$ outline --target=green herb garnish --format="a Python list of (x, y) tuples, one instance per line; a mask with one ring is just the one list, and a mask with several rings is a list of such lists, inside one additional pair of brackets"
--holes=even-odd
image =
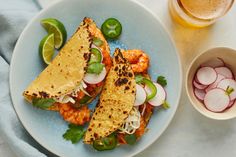
[(135, 78), (135, 80), (137, 84), (141, 84), (143, 82), (143, 78), (145, 78), (141, 75), (136, 75)]
[(157, 83), (158, 83), (163, 87), (165, 87), (167, 84), (167, 82), (164, 76), (159, 76), (157, 79)]
[(47, 109), (52, 106), (55, 102), (56, 101), (52, 98), (34, 98), (32, 101), (33, 106), (34, 106), (41, 109)]
[(103, 45), (103, 41), (99, 38), (95, 37), (93, 39), (93, 44), (99, 47)]
[(227, 86), (226, 90), (226, 94), (229, 95), (233, 92), (234, 92), (234, 88), (233, 88), (229, 86)]
[(87, 71), (89, 73), (100, 74), (102, 72), (104, 65), (105, 64), (97, 63), (93, 63), (89, 65)]
[(63, 137), (64, 139), (72, 142), (72, 144), (75, 144), (79, 142), (84, 135), (85, 133), (85, 131), (82, 126), (78, 126), (73, 124), (70, 124), (68, 125), (69, 129), (67, 129), (67, 130), (63, 135)]
[(137, 139), (136, 135), (134, 134), (126, 134), (124, 137), (124, 138), (127, 143), (127, 144), (131, 145), (135, 144), (135, 143)]
[(164, 104), (163, 102), (162, 106), (164, 109), (169, 109), (170, 107), (169, 103), (166, 101), (164, 101)]

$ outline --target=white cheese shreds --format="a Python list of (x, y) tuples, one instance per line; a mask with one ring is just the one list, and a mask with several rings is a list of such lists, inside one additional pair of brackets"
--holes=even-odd
[(74, 101), (73, 97), (77, 97), (78, 96), (78, 92), (81, 91), (83, 91), (86, 95), (90, 96), (87, 92), (86, 90), (85, 92), (85, 88), (87, 88), (87, 85), (82, 81), (80, 85), (76, 87), (73, 91), (64, 95), (61, 95), (60, 97), (53, 99), (57, 102), (62, 103), (66, 103), (70, 102), (74, 104), (75, 103), (75, 99)]
[(144, 105), (141, 113), (142, 117), (144, 115), (146, 108), (146, 103), (142, 104)]
[(137, 108), (133, 107), (128, 117), (122, 125), (120, 129), (119, 127), (120, 132), (123, 133), (131, 134), (135, 133), (136, 129), (138, 129), (140, 126), (140, 121), (141, 117), (140, 113)]

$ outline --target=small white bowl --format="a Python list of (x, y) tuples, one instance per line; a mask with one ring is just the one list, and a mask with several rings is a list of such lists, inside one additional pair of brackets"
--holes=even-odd
[(192, 82), (194, 78), (196, 71), (200, 66), (200, 65), (209, 60), (213, 58), (219, 57), (220, 58), (224, 61), (226, 66), (230, 68), (235, 76), (236, 76), (236, 50), (230, 48), (222, 47), (216, 47), (218, 48), (213, 48), (206, 51), (202, 53), (196, 57), (195, 58), (190, 65), (187, 71), (186, 78), (186, 85), (185, 83), (187, 94), (191, 102), (195, 109), (199, 111), (202, 114), (207, 117), (218, 120), (224, 120), (231, 119), (236, 117), (236, 103), (230, 108), (220, 113), (215, 113), (210, 111), (206, 109), (202, 102), (199, 101), (195, 96), (193, 92), (193, 86)]

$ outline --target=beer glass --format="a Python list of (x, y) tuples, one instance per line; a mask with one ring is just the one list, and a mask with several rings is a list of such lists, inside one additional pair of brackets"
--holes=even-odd
[(229, 10), (233, 4), (234, 0), (169, 0), (169, 9), (172, 16), (176, 21), (183, 25), (186, 25), (196, 27), (204, 27), (209, 25), (213, 23), (219, 18), (226, 14)]

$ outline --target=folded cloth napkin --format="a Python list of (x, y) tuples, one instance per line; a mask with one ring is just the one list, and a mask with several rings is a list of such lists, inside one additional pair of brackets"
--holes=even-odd
[(36, 1), (32, 0), (0, 0), (0, 92), (0, 136), (6, 141), (17, 156), (22, 157), (36, 157), (55, 156), (46, 150), (37, 143), (27, 132), (23, 127), (19, 121), (13, 108), (9, 92), (9, 84), (8, 80), (9, 70), (9, 66), (13, 50), (16, 42), (20, 34), (27, 23), (37, 12), (41, 9)]

